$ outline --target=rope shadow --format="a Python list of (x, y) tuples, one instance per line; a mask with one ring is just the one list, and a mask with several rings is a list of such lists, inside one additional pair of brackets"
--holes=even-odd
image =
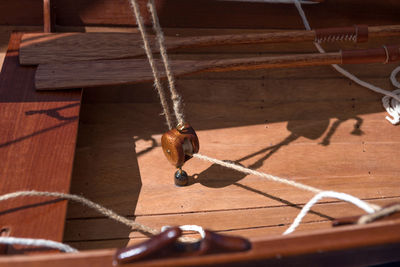
[(64, 106), (50, 109), (44, 110), (36, 110), (26, 111), (25, 114), (26, 115), (28, 116), (38, 114), (44, 114), (48, 116), (56, 119), (62, 121), (70, 121), (78, 119), (78, 116), (72, 116), (68, 117), (61, 115), (59, 111), (65, 109), (72, 108), (70, 107), (80, 106), (80, 104), (78, 103), (73, 103)]

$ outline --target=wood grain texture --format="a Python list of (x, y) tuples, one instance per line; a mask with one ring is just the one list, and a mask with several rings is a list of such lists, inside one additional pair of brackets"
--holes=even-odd
[[(119, 60), (102, 60), (84, 61), (64, 63), (44, 64), (39, 65), (35, 77), (35, 87), (39, 90), (51, 90), (73, 88), (85, 88), (89, 87), (117, 85), (145, 82), (153, 80), (153, 73), (147, 60), (143, 59), (121, 59)], [(176, 60), (170, 61), (170, 65), (175, 77), (203, 72), (218, 72), (252, 70), (276, 68), (291, 68), (340, 64), (352, 64), (385, 63), (387, 56), (386, 49), (382, 48), (378, 48), (361, 50), (349, 50), (337, 52), (305, 54), (297, 54), (277, 56), (230, 59), (219, 59), (198, 61), (188, 60)], [(160, 78), (166, 78), (166, 76), (162, 62), (159, 60), (154, 61), (158, 69)], [(394, 46), (396, 52), (391, 63), (400, 60), (399, 51), (398, 47)]]
[[(221, 266), (237, 266), (237, 264), (245, 264), (249, 266), (255, 266), (268, 264), (268, 266), (280, 266), (295, 263), (305, 265), (314, 264), (328, 266), (352, 266), (362, 264), (377, 264), (392, 261), (399, 260), (399, 256), (396, 252), (399, 248), (400, 230), (399, 220), (390, 222), (382, 222), (360, 227), (351, 226), (338, 228), (327, 231), (316, 231), (311, 233), (295, 234), (283, 237), (276, 237), (262, 238), (254, 241), (252, 249), (246, 252), (238, 253), (210, 255), (199, 257), (177, 258), (145, 261), (125, 266), (203, 266), (211, 264)], [(0, 259), (0, 266), (6, 266), (11, 263), (15, 266), (23, 266), (28, 262), (37, 266), (89, 266), (112, 266), (112, 256), (115, 250), (99, 250), (75, 254), (53, 255), (46, 255), (27, 257), (22, 256), (9, 259)], [(335, 240), (335, 242), (327, 242), (327, 240)], [(365, 232), (370, 233), (365, 236)]]
[[(146, 82), (153, 80), (153, 74), (147, 59), (122, 59), (120, 60), (105, 60), (73, 62), (67, 63), (43, 64), (39, 65), (35, 77), (35, 87), (39, 90), (48, 90), (102, 86), (117, 85), (133, 83)], [(203, 61), (177, 60), (171, 61), (170, 64), (175, 77), (202, 72), (238, 71), (241, 70), (251, 70), (275, 68), (300, 67), (326, 65), (337, 64), (341, 63), (342, 56), (340, 52), (321, 54), (302, 54), (282, 56), (232, 59), (226, 59)], [(159, 73), (160, 78), (166, 78), (165, 71), (162, 71), (163, 67), (162, 61), (157, 60), (156, 63)], [(380, 58), (376, 61), (379, 62)]]
[(55, 12), (54, 8), (53, 3), (54, 0), (43, 0), (43, 32), (48, 33), (50, 33), (54, 31), (55, 27), (54, 23), (55, 21)]
[[(22, 190), (35, 190), (68, 192), (70, 183), (73, 158), (77, 133), (78, 119), (81, 95), (79, 91), (75, 91), (56, 93), (39, 93), (34, 90), (33, 82), (35, 67), (21, 67), (18, 63), (18, 50), (22, 34), (16, 33), (11, 36), (8, 50), (0, 77), (0, 160), (1, 164), (0, 173), (2, 180), (0, 190), (1, 194)], [(23, 198), (10, 200), (0, 203), (1, 214), (0, 219), (0, 227), (9, 229), (9, 235), (19, 237), (45, 238), (58, 241), (62, 240), (67, 201), (57, 201), (52, 199), (36, 198)]]
[[(142, 40), (139, 34), (129, 33), (95, 33), (56, 33), (52, 34), (40, 33), (26, 34), (23, 36), (20, 53), (20, 63), (24, 65), (35, 65), (47, 63), (55, 63), (87, 60), (110, 59), (126, 58), (140, 56), (144, 56), (145, 52), (142, 47)], [(170, 51), (179, 49), (215, 46), (224, 46), (244, 44), (288, 43), (295, 42), (313, 42), (315, 39), (315, 31), (280, 31), (278, 32), (256, 33), (248, 33), (225, 35), (183, 37), (179, 37), (166, 36), (165, 41), (166, 48)], [(369, 38), (379, 37), (398, 36), (400, 33), (400, 26), (396, 25), (389, 26), (378, 26), (369, 28)], [(154, 37), (150, 37), (150, 39), (154, 48)], [(152, 49), (156, 52), (159, 49)]]
[[(63, 33), (45, 34), (41, 33), (29, 34), (24, 35), (21, 47), (21, 52), (20, 63), (24, 65), (34, 65), (46, 63), (65, 62), (86, 60), (109, 59), (126, 58), (146, 55), (144, 54), (142, 37), (138, 34), (126, 33)], [(239, 35), (186, 37), (187, 38), (166, 37), (165, 42), (167, 49), (170, 50), (194, 47), (224, 45), (255, 43), (268, 43), (311, 41), (316, 37), (314, 31), (296, 31), (298, 32), (266, 33), (247, 34), (243, 36)], [(151, 36), (152, 45), (154, 48), (154, 36)]]
[(25, 32), (40, 31), (42, 28), (39, 26), (0, 26), (0, 67), (1, 69), (4, 59), (5, 55), (7, 51), (9, 40), (12, 32), (15, 31)]
[[(399, 198), (396, 174), (399, 170), (396, 161), (390, 160), (390, 155), (395, 154), (400, 140), (396, 128), (385, 121), (380, 100), (380, 96), (350, 83), (327, 67), (313, 67), (309, 69), (283, 69), (221, 73), (206, 73), (179, 78), (176, 83), (185, 100), (186, 115), (197, 131), (201, 144), (201, 153), (222, 159), (237, 160), (247, 166), (322, 188), (346, 192), (378, 204), (383, 196), (395, 201)], [(159, 138), (165, 130), (157, 97), (150, 83), (118, 87), (92, 88), (85, 91), (86, 105), (82, 106), (81, 133), (78, 144), (72, 191), (82, 193), (90, 198), (137, 220), (157, 228), (165, 224), (198, 223), (219, 231), (250, 237), (281, 234), (299, 210), (285, 201), (301, 206), (311, 198), (311, 194), (226, 170), (192, 159), (183, 167), (192, 177), (190, 187), (176, 188), (173, 184), (174, 169), (162, 155)], [(129, 230), (76, 205), (70, 205), (64, 239), (83, 248), (108, 247), (117, 242), (126, 243)], [(390, 86), (385, 77), (394, 65), (371, 65), (370, 70), (360, 65), (349, 68), (361, 77), (381, 86)], [(326, 200), (315, 208), (316, 212), (333, 217), (360, 212), (344, 203), (332, 209), (333, 200)], [(330, 228), (327, 218), (311, 213), (298, 231)], [(133, 243), (144, 238), (135, 232), (130, 234)], [(199, 58), (205, 55), (181, 54), (180, 58)], [(223, 57), (237, 57), (236, 52)], [(211, 59), (216, 54), (208, 54)]]

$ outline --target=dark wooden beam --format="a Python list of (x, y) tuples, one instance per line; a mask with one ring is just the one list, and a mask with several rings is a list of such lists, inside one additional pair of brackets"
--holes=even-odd
[[(278, 28), (282, 29), (289, 28), (303, 28), (301, 20), (296, 9), (293, 5), (281, 4), (265, 4), (267, 3), (203, 0), (192, 1), (182, 0), (157, 0), (156, 2), (161, 24), (164, 27), (218, 28)], [(400, 2), (395, 0), (380, 1), (372, 0), (326, 0), (322, 3), (313, 5), (304, 5), (303, 7), (313, 27), (332, 27), (356, 24), (382, 25), (387, 24), (399, 24), (398, 11), (400, 7)], [(137, 26), (131, 11), (128, 0), (78, 0), (74, 1), (64, 0), (51, 0), (56, 9), (56, 24), (62, 26)], [(14, 1), (0, 0), (0, 25), (8, 24), (17, 25), (43, 25), (42, 15), (43, 0), (24, 0)], [(146, 6), (146, 0), (138, 0), (147, 25), (149, 21)]]

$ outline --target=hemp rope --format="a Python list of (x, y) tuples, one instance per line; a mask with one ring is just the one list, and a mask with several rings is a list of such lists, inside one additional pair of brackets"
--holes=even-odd
[[(235, 164), (229, 163), (198, 154), (193, 154), (194, 157), (207, 161), (248, 174), (252, 174), (261, 177), (277, 182), (293, 186), (297, 188), (317, 193), (303, 208), (292, 224), (283, 234), (284, 235), (293, 232), (314, 204), (324, 197), (336, 198), (353, 204), (371, 214), (360, 217), (359, 224), (364, 224), (395, 212), (400, 211), (400, 204), (388, 208), (382, 209), (376, 205), (370, 204), (355, 197), (347, 194), (330, 191), (323, 191), (319, 189), (293, 181), (253, 170)], [(0, 201), (4, 201), (9, 199), (26, 196), (56, 197), (71, 200), (87, 206), (112, 219), (128, 226), (137, 231), (154, 235), (160, 233), (160, 231), (126, 218), (118, 214), (111, 210), (80, 196), (65, 193), (33, 191), (20, 191), (7, 194), (0, 196)], [(175, 115), (180, 125), (184, 122), (183, 116), (181, 98), (175, 87), (174, 77), (170, 69), (169, 63), (164, 43), (164, 37), (159, 22), (154, 5), (154, 1), (150, 0), (148, 7), (152, 17), (154, 29), (156, 33), (169, 83), (169, 87), (174, 105)], [(144, 27), (143, 20), (140, 14), (139, 8), (135, 0), (130, 0), (131, 5), (136, 16), (138, 25), (144, 44), (144, 48), (153, 72), (155, 86), (159, 95), (169, 129), (172, 129), (172, 119), (160, 80), (155, 61), (153, 57)], [(65, 244), (49, 240), (41, 239), (6, 237), (0, 237), (0, 243), (14, 245), (14, 244), (30, 246), (48, 247), (67, 252), (77, 252), (77, 250)], [(182, 230), (199, 232), (204, 239), (204, 231), (201, 226), (193, 225), (179, 226)], [(360, 84), (365, 82), (359, 80), (354, 76), (343, 69), (336, 65), (331, 65), (339, 72)], [(310, 28), (304, 13), (298, 0), (293, 0), (305, 24), (306, 28)], [(192, 242), (197, 239), (182, 237), (180, 241)], [(319, 44), (314, 44), (322, 54), (324, 51)], [(387, 92), (385, 94), (390, 96), (397, 100), (400, 100)], [(400, 69), (396, 73), (391, 75), (394, 77)]]
[(160, 52), (164, 65), (168, 81), (170, 91), (171, 95), (171, 99), (173, 103), (173, 108), (178, 125), (184, 125), (184, 116), (182, 106), (182, 101), (181, 97), (177, 91), (175, 87), (175, 80), (173, 74), (171, 70), (167, 53), (164, 40), (164, 35), (160, 25), (158, 17), (155, 6), (154, 0), (149, 0), (148, 5), (148, 9), (151, 15), (152, 20), (153, 24), (153, 28), (156, 34), (156, 37), (158, 41)]
[(104, 207), (85, 198), (77, 195), (70, 194), (57, 192), (53, 192), (39, 191), (31, 190), (33, 191), (19, 191), (2, 195), (0, 197), (0, 202), (3, 201), (19, 197), (29, 196), (52, 197), (66, 199), (74, 201), (87, 206), (95, 210), (109, 218), (121, 223), (133, 229), (143, 233), (148, 234), (154, 235), (159, 233), (159, 231), (150, 227), (146, 226), (122, 216), (109, 209)]
[[(29, 196), (52, 197), (70, 200), (74, 201), (87, 206), (113, 220), (121, 223), (129, 227), (133, 230), (135, 230), (145, 234), (155, 235), (160, 233), (160, 231), (134, 221), (120, 215), (110, 209), (104, 207), (83, 197), (76, 195), (64, 193), (56, 192), (38, 191), (32, 190), (30, 191), (18, 191), (6, 194), (0, 196), (0, 202), (15, 198)], [(20, 245), (44, 247), (54, 248), (66, 252), (78, 252), (77, 250), (65, 244), (49, 240), (29, 238), (4, 237), (0, 237), (0, 243), (15, 245)], [(204, 238), (204, 231), (201, 226), (191, 225), (180, 226), (183, 231), (195, 231), (201, 234), (201, 238)], [(186, 237), (184, 236), (179, 238), (179, 241), (189, 243), (197, 242), (198, 238)]]
[(360, 224), (366, 224), (372, 222), (376, 220), (392, 214), (396, 212), (400, 212), (400, 204), (397, 204), (392, 206), (384, 208), (375, 212), (376, 213), (367, 214), (360, 217), (357, 223)]
[(323, 192), (323, 190), (297, 182), (283, 178), (275, 176), (265, 173), (257, 171), (232, 163), (216, 159), (203, 155), (196, 153), (197, 154), (193, 154), (193, 157), (206, 161), (231, 169), (238, 171), (243, 173), (250, 174), (264, 178), (273, 181), (292, 186), (297, 188), (315, 193), (319, 193)]
[[(370, 210), (377, 210), (381, 208), (377, 205), (369, 204), (357, 198), (351, 196), (351, 198), (342, 196), (350, 196), (346, 194), (329, 191), (325, 191), (306, 185), (286, 179), (252, 170), (251, 169), (242, 167), (238, 165), (229, 163), (198, 154), (194, 154), (193, 157), (208, 161), (232, 169), (249, 174), (255, 175), (274, 181), (293, 186), (297, 188), (324, 195), (329, 194), (335, 197), (358, 206), (362, 203), (370, 208)], [(153, 21), (153, 26), (156, 33), (160, 48), (161, 53), (164, 54), (163, 59), (164, 66), (168, 71), (169, 65), (167, 54), (163, 40), (163, 35), (156, 12), (155, 13), (154, 1), (150, 0), (148, 3), (148, 7)], [(298, 0), (294, 0), (296, 5), (301, 8), (298, 8), (299, 12), (303, 14), (302, 17), (309, 28), (308, 23), (302, 10)], [(137, 6), (136, 0), (131, 0), (132, 6), (136, 7), (134, 10), (137, 17), (141, 16)], [(146, 35), (142, 34), (143, 42), (148, 43)], [(182, 112), (174, 105), (175, 114)], [(148, 56), (148, 60), (154, 60), (153, 56)], [(171, 77), (170, 81), (174, 81), (172, 72), (170, 73)], [(144, 27), (139, 27), (139, 31), (144, 31)], [(151, 49), (146, 49), (146, 53), (151, 53)], [(170, 89), (172, 88), (175, 90), (174, 84), (170, 85)], [(174, 94), (179, 96), (178, 92), (174, 90)], [(156, 80), (156, 73), (153, 72), (154, 77)], [(175, 99), (180, 101), (180, 96)], [(317, 194), (314, 198), (318, 201)], [(308, 210), (305, 209), (304, 217)], [(301, 217), (297, 224), (298, 225), (301, 221)], [(162, 98), (161, 94), (159, 98)], [(322, 49), (317, 43), (317, 44)]]
[(158, 70), (153, 55), (151, 51), (150, 43), (147, 36), (144, 25), (142, 16), (141, 16), (138, 4), (137, 4), (136, 0), (130, 0), (131, 6), (135, 15), (138, 27), (141, 34), (144, 45), (144, 49), (146, 53), (149, 63), (151, 67), (154, 79), (154, 85), (157, 90), (163, 110), (168, 127), (171, 129), (173, 128), (173, 122), (171, 114), (169, 110), (168, 105), (162, 85), (159, 76)]

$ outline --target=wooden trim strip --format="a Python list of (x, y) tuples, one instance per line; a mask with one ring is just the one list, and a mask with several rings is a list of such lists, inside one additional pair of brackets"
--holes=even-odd
[(44, 32), (46, 33), (50, 33), (54, 31), (54, 13), (52, 4), (52, 0), (43, 0), (43, 18)]
[[(238, 253), (228, 253), (185, 258), (174, 258), (143, 261), (133, 264), (128, 264), (123, 266), (201, 266), (213, 264), (221, 266), (247, 264), (268, 264), (272, 263), (278, 266), (283, 263), (296, 262), (319, 264), (324, 263), (324, 266), (340, 266), (357, 263), (359, 265), (375, 263), (383, 263), (391, 261), (400, 260), (400, 255), (397, 251), (400, 247), (400, 220), (384, 221), (362, 226), (347, 226), (311, 232), (306, 232), (284, 236), (278, 236), (267, 238), (262, 238), (253, 241), (253, 247), (250, 251)], [(69, 254), (22, 256), (4, 257), (0, 258), (0, 267), (9, 264), (18, 267), (28, 263), (43, 267), (52, 266), (112, 266), (112, 260), (115, 250), (108, 249), (82, 252), (77, 254)], [(333, 259), (334, 262), (329, 263), (328, 259)]]

